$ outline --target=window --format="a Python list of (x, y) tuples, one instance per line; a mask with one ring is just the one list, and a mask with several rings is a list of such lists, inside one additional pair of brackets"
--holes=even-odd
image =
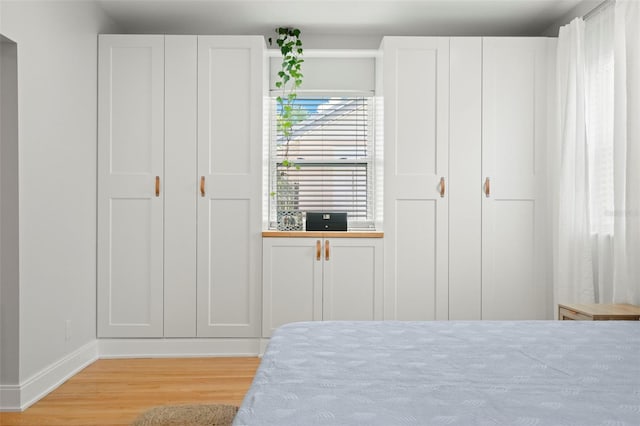
[[(372, 228), (374, 224), (374, 208), (375, 204), (374, 183), (375, 178), (374, 109), (374, 97), (364, 96), (303, 97), (299, 95), (294, 107), (300, 110), (298, 123), (294, 124), (292, 136), (288, 143), (277, 130), (277, 104), (274, 97), (271, 103), (269, 173), (271, 195), (269, 199), (270, 225), (276, 227), (277, 210), (341, 212), (347, 212), (349, 228)], [(285, 159), (289, 160), (294, 165), (286, 165)]]

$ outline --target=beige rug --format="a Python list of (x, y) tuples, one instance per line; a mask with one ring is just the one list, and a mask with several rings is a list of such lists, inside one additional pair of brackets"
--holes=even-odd
[(238, 410), (238, 406), (219, 404), (199, 404), (197, 405), (172, 405), (155, 407), (143, 413), (133, 421), (132, 426), (226, 426), (230, 426)]

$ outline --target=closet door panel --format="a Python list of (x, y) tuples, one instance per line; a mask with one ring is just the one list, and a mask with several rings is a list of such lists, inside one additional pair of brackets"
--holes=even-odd
[(198, 178), (200, 195), (198, 197), (197, 336), (224, 337), (260, 337), (261, 255), (262, 94), (263, 42), (262, 37), (199, 36), (198, 41)]
[[(396, 123), (395, 170), (398, 177), (413, 177), (422, 176), (426, 178), (432, 178), (437, 172), (436, 161), (437, 137), (436, 133), (437, 123), (437, 62), (438, 52), (436, 47), (408, 47), (398, 49), (396, 53), (396, 99), (403, 101), (396, 103), (395, 119)], [(418, 183), (413, 178), (408, 181)]]
[(495, 152), (500, 152), (500, 157), (494, 157), (496, 173), (518, 179), (517, 184), (521, 184), (528, 179), (535, 177), (535, 145), (536, 89), (536, 70), (535, 66), (536, 52), (529, 49), (522, 49), (519, 45), (511, 48), (503, 48), (499, 54), (490, 49), (485, 53), (488, 75), (487, 74), (486, 86), (494, 100), (488, 104), (493, 108), (487, 118), (487, 134)]
[(164, 96), (164, 36), (122, 36), (104, 35), (99, 38), (99, 52), (98, 215), (98, 337), (160, 337), (163, 332), (163, 188), (164, 130), (163, 126)]
[[(209, 170), (214, 176), (219, 175), (221, 179), (229, 180), (229, 175), (251, 175), (251, 153), (252, 149), (251, 124), (247, 112), (251, 110), (252, 92), (255, 88), (251, 86), (253, 51), (245, 45), (233, 47), (219, 48), (212, 46), (206, 52), (207, 57), (201, 59), (207, 62), (209, 69), (206, 77), (209, 85), (207, 104), (209, 112), (208, 122), (212, 124), (209, 130), (209, 135), (207, 139), (209, 151)], [(200, 49), (201, 53), (205, 50), (204, 46)]]
[(483, 288), (483, 319), (544, 319), (544, 300), (540, 292), (541, 284), (536, 281), (537, 273), (535, 264), (536, 254), (536, 238), (535, 201), (512, 201), (502, 200), (498, 208), (486, 209), (492, 236), (489, 241), (495, 245), (485, 264), (487, 281)]
[[(157, 102), (159, 94), (154, 92), (162, 82), (162, 70), (153, 70), (162, 66), (162, 51), (150, 46), (140, 46), (135, 44), (126, 46), (112, 46), (109, 50), (110, 67), (104, 71), (110, 73), (110, 81), (107, 88), (110, 105), (110, 122), (105, 130), (109, 133), (110, 163), (110, 171), (115, 174), (124, 175), (130, 174), (151, 173), (155, 148), (154, 144), (162, 134), (158, 132), (157, 120), (163, 118), (159, 115), (163, 110), (154, 109), (154, 101)], [(157, 121), (154, 129), (153, 121)]]
[(164, 230), (165, 234), (164, 321), (164, 337), (196, 337), (196, 208), (198, 195), (196, 162), (197, 152), (197, 36), (183, 35), (165, 36), (165, 192), (165, 219)]
[(208, 263), (207, 280), (210, 284), (206, 297), (208, 317), (206, 323), (210, 326), (230, 324), (239, 324), (250, 325), (252, 320), (253, 302), (251, 291), (252, 278), (250, 274), (255, 266), (250, 264), (251, 242), (250, 234), (251, 216), (250, 201), (241, 199), (215, 199), (210, 201), (207, 217), (211, 220), (208, 225), (210, 238), (207, 245), (210, 256)]
[(155, 261), (152, 244), (159, 242), (152, 234), (158, 224), (154, 222), (153, 205), (150, 198), (118, 198), (113, 197), (110, 201), (109, 213), (112, 223), (119, 225), (113, 226), (110, 233), (109, 325), (129, 325), (141, 327), (151, 326), (153, 318), (153, 309), (149, 295), (153, 293), (154, 280), (158, 279), (157, 272), (152, 267)]
[[(384, 221), (389, 225), (385, 228), (384, 319), (446, 319), (448, 315), (448, 205), (446, 192), (441, 196), (440, 180), (448, 180), (448, 144), (449, 38), (405, 37), (385, 37), (383, 44), (383, 63), (385, 126), (385, 163), (384, 188), (385, 200)], [(419, 260), (415, 262), (406, 259)]]
[(437, 266), (438, 252), (437, 239), (439, 226), (437, 208), (435, 200), (398, 200), (395, 205), (396, 221), (394, 230), (396, 245), (395, 304), (394, 308), (396, 315), (394, 319), (401, 320), (436, 320), (436, 300), (435, 296), (437, 289)]
[(481, 264), (482, 195), (481, 191), (482, 173), (481, 165), (482, 139), (482, 39), (478, 37), (455, 37), (450, 40), (450, 125), (449, 233), (449, 320), (477, 320), (481, 318), (482, 269)]
[(482, 242), (483, 278), (482, 319), (544, 319), (546, 315), (547, 288), (545, 281), (541, 236), (545, 233), (544, 220), (543, 190), (545, 186), (541, 165), (544, 156), (546, 80), (546, 45), (544, 39), (504, 38), (484, 38), (483, 43), (483, 140), (482, 166), (484, 177), (489, 179), (489, 188), (484, 187)]

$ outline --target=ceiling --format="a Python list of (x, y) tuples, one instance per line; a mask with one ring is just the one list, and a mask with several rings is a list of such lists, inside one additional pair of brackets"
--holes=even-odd
[(435, 35), (535, 36), (543, 34), (545, 30), (577, 8), (590, 9), (603, 0), (321, 0), (96, 0), (108, 15), (120, 25), (122, 32), (133, 33), (210, 34), (272, 34), (275, 28), (281, 26), (292, 26), (302, 29), (303, 35), (332, 36)]

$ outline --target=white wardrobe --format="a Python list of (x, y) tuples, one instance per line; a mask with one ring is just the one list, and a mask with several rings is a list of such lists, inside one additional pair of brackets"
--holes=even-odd
[(402, 320), (467, 319), (543, 319), (552, 317), (551, 289), (547, 275), (546, 248), (546, 190), (545, 149), (552, 135), (547, 125), (555, 41), (544, 38), (514, 38), (384, 37), (382, 45), (380, 92), (384, 95), (385, 154), (384, 191), (384, 318)]
[(343, 319), (427, 320), (486, 319), (540, 319), (553, 317), (551, 288), (548, 276), (546, 206), (545, 150), (554, 133), (549, 122), (555, 40), (543, 38), (384, 37), (378, 62), (377, 96), (384, 96), (384, 240), (330, 238), (331, 260), (325, 259), (326, 238), (262, 238), (263, 101), (268, 98), (263, 37), (257, 36), (103, 35), (99, 41), (98, 276), (98, 336), (102, 338), (193, 337), (266, 338), (277, 325), (298, 320)]
[(262, 154), (264, 39), (258, 36), (101, 35), (99, 41), (98, 232), (98, 337), (259, 337), (261, 333), (261, 250)]

